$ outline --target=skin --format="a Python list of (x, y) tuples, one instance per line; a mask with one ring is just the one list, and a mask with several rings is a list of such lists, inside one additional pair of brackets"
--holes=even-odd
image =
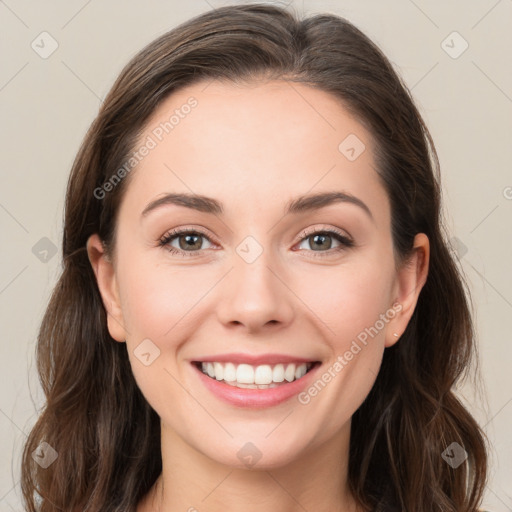
[[(88, 253), (108, 315), (108, 328), (113, 339), (126, 344), (135, 379), (147, 400), (161, 417), (163, 473), (137, 510), (207, 511), (313, 510), (323, 512), (358, 510), (347, 486), (348, 450), (351, 418), (373, 386), (385, 349), (397, 342), (409, 322), (428, 272), (429, 242), (424, 234), (416, 235), (411, 261), (397, 271), (393, 257), (389, 200), (374, 168), (373, 142), (369, 134), (333, 96), (312, 87), (280, 80), (238, 85), (216, 82), (194, 84), (171, 95), (154, 113), (141, 140), (193, 95), (199, 103), (132, 171), (120, 208), (113, 256), (106, 255), (97, 234), (88, 239)], [(239, 408), (220, 401), (203, 386), (190, 362), (203, 356), (233, 352), (289, 354), (322, 362), (321, 374), (349, 349), (352, 341), (397, 302), (402, 308), (307, 406), (293, 398), (275, 406), (262, 409)], [(359, 198), (370, 208), (373, 219), (355, 204), (337, 203), (315, 211), (284, 215), (286, 203), (301, 194), (341, 190)], [(142, 218), (141, 213), (150, 202), (169, 192), (195, 192), (223, 202), (224, 214), (214, 215), (174, 205), (161, 206)], [(208, 238), (198, 238), (199, 250), (189, 257), (173, 254), (157, 243), (171, 228), (202, 228)], [(312, 232), (336, 228), (354, 240), (356, 246), (335, 251), (339, 244), (334, 237), (317, 247), (312, 237), (302, 234), (307, 227)], [(351, 163), (337, 147), (351, 133), (365, 143), (366, 150)], [(263, 247), (263, 253), (249, 265), (235, 250), (249, 234)], [(160, 349), (160, 355), (147, 367), (134, 356), (135, 348), (147, 337)], [(249, 469), (236, 454), (249, 441), (261, 451), (261, 459)], [(179, 237), (171, 244), (179, 249)]]

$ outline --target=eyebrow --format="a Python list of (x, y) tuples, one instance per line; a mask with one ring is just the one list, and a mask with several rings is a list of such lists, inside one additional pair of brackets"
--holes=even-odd
[[(353, 204), (359, 207), (369, 216), (372, 221), (375, 221), (371, 211), (367, 205), (360, 199), (346, 192), (326, 192), (300, 196), (288, 202), (286, 206), (285, 214), (296, 214), (319, 209), (337, 203), (346, 203)], [(166, 205), (174, 205), (181, 206), (202, 212), (217, 215), (222, 215), (224, 210), (222, 204), (215, 199), (202, 195), (183, 193), (169, 193), (149, 203), (142, 212), (142, 216), (145, 217), (152, 211)]]

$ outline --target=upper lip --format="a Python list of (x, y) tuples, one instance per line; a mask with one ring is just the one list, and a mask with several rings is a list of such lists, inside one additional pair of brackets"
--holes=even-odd
[(253, 355), (245, 353), (230, 353), (228, 354), (219, 354), (217, 355), (194, 358), (193, 362), (221, 362), (239, 364), (247, 364), (255, 366), (266, 364), (270, 365), (282, 363), (299, 363), (297, 364), (317, 362), (319, 359), (305, 358), (282, 354), (269, 354)]

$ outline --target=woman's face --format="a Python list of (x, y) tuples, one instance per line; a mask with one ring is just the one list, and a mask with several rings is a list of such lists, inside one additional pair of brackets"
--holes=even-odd
[[(154, 113), (136, 148), (138, 164), (131, 172), (119, 211), (113, 263), (102, 255), (97, 236), (89, 240), (89, 252), (106, 307), (110, 333), (117, 340), (126, 342), (134, 377), (147, 400), (161, 418), (164, 434), (214, 460), (233, 466), (277, 467), (288, 463), (325, 444), (347, 439), (351, 417), (367, 395), (377, 377), (384, 349), (397, 341), (412, 314), (422, 283), (414, 264), (396, 273), (390, 227), (390, 202), (375, 170), (373, 142), (368, 132), (331, 95), (305, 85), (278, 81), (239, 86), (214, 81), (197, 83), (173, 94)], [(178, 235), (169, 232), (187, 230), (193, 233)], [(428, 244), (420, 235), (416, 244)]]

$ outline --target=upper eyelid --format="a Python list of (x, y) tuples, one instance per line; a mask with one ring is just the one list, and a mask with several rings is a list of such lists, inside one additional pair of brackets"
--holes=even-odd
[(174, 239), (182, 235), (191, 233), (200, 235), (208, 239), (210, 242), (215, 243), (215, 238), (205, 232), (200, 228), (190, 227), (182, 228), (172, 229), (163, 234), (160, 240), (168, 238)]
[(344, 230), (340, 228), (327, 227), (321, 228), (313, 227), (315, 228), (307, 228), (301, 231), (299, 235), (299, 241), (303, 240), (305, 237), (309, 237), (313, 234), (324, 233), (333, 233), (353, 241), (353, 237)]

